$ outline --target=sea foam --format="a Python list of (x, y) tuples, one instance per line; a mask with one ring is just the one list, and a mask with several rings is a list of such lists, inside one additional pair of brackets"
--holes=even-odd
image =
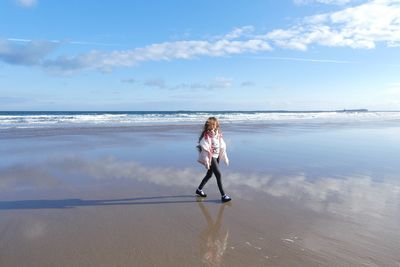
[(264, 111), (244, 112), (236, 111), (208, 112), (181, 111), (177, 112), (0, 112), (0, 129), (15, 128), (67, 127), (102, 126), (124, 126), (147, 125), (189, 124), (197, 124), (201, 123), (211, 116), (215, 116), (224, 123), (281, 123), (300, 122), (321, 123), (334, 122), (332, 123), (351, 122), (369, 122), (392, 121), (400, 121), (400, 112), (378, 111), (347, 112), (339, 111), (313, 111), (301, 112), (279, 111)]

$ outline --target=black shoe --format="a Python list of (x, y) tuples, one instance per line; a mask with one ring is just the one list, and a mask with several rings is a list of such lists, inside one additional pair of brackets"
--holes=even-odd
[(228, 202), (232, 200), (229, 196), (225, 194), (225, 195), (222, 196), (221, 199), (222, 202)]
[(197, 195), (201, 197), (207, 197), (207, 194), (204, 193), (203, 190), (197, 189), (196, 192)]

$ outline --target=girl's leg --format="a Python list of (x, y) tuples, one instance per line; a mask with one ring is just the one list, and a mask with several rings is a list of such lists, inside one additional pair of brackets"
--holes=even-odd
[(202, 190), (202, 189), (208, 181), (212, 176), (212, 169), (210, 166), (210, 168), (207, 172), (205, 176), (201, 182), (198, 188), (198, 189)]
[(218, 187), (222, 197), (223, 196), (225, 195), (225, 194), (222, 183), (221, 174), (220, 170), (219, 169), (219, 157), (218, 159), (214, 158), (212, 158), (212, 161), (210, 169), (214, 174), (216, 178)]

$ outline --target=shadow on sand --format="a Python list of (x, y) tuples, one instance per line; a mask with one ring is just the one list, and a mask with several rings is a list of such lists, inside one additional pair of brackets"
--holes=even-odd
[(63, 209), (79, 207), (86, 206), (104, 206), (131, 205), (164, 204), (196, 203), (200, 201), (209, 203), (213, 203), (218, 204), (222, 202), (220, 200), (212, 199), (200, 199), (195, 196), (191, 195), (174, 195), (170, 196), (158, 196), (146, 197), (132, 198), (112, 199), (92, 200), (76, 199), (42, 200), (28, 200), (6, 201), (0, 201), (0, 210), (27, 209)]

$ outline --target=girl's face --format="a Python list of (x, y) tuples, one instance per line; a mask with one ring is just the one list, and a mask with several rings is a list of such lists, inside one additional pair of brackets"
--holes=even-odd
[(211, 120), (212, 121), (208, 121), (207, 123), (208, 127), (207, 127), (209, 131), (213, 131), (217, 128), (217, 124), (216, 122)]

